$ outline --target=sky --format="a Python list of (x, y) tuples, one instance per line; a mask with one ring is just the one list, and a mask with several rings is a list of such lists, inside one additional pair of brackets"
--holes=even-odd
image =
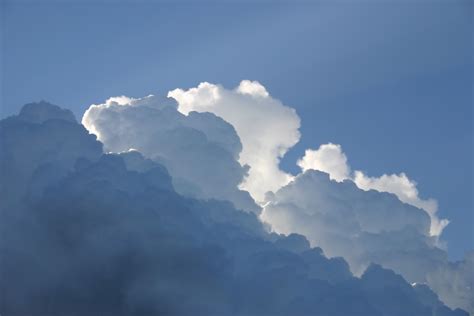
[(204, 1), (54, 0), (49, 1), (9, 0), (1, 2), (0, 181), (0, 314), (5, 315), (210, 315), (361, 315), (474, 316), (473, 155), (473, 4), (466, 1)]
[(472, 2), (468, 1), (336, 2), (331, 1), (279, 2), (172, 2), (144, 1), (134, 3), (123, 1), (44, 1), (40, 3), (8, 0), (2, 2), (2, 55), (1, 118), (15, 114), (26, 103), (43, 100), (68, 108), (80, 119), (91, 104), (100, 104), (112, 96), (124, 95), (138, 98), (149, 94), (164, 95), (176, 88), (189, 89), (205, 81), (231, 89), (245, 79), (259, 81), (273, 97), (294, 108), (301, 119), (301, 139), (281, 160), (281, 169), (293, 174), (300, 172), (296, 162), (308, 148), (316, 149), (322, 144), (331, 142), (341, 145), (353, 170), (363, 170), (370, 176), (404, 172), (417, 183), (421, 198), (435, 198), (439, 204), (438, 216), (451, 220), (440, 238), (447, 242), (450, 259), (461, 259), (467, 251), (474, 248), (473, 167), (473, 31)]

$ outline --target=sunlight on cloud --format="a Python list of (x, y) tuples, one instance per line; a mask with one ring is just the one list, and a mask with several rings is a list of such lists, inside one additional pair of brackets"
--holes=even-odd
[(328, 173), (331, 179), (340, 182), (350, 177), (350, 169), (347, 163), (347, 157), (342, 151), (341, 145), (329, 143), (320, 146), (318, 150), (307, 149), (304, 156), (299, 160), (297, 162), (298, 166), (302, 169), (303, 172), (310, 169), (322, 171)]
[[(333, 143), (323, 144), (317, 149), (307, 149), (303, 157), (296, 162), (303, 172), (295, 176), (279, 169), (280, 158), (299, 141), (300, 119), (294, 110), (271, 96), (263, 85), (255, 81), (243, 80), (235, 89), (227, 89), (220, 85), (204, 82), (188, 90), (176, 89), (168, 92), (168, 98), (150, 96), (136, 99), (123, 96), (108, 99), (105, 103), (91, 106), (84, 115), (82, 122), (89, 132), (96, 134), (106, 150), (115, 153), (125, 152), (132, 148), (152, 161), (163, 164), (171, 175), (173, 186), (179, 194), (194, 198), (228, 200), (238, 208), (256, 214), (269, 231), (287, 235), (295, 233), (304, 235), (313, 246), (321, 246), (329, 257), (342, 257), (347, 261), (352, 272), (360, 276), (373, 262), (392, 269), (411, 282), (427, 283), (449, 307), (461, 307), (471, 311), (470, 279), (466, 272), (471, 263), (467, 259), (456, 265), (451, 264), (439, 238), (448, 221), (437, 217), (437, 200), (420, 198), (416, 183), (403, 173), (371, 177), (358, 170), (353, 171), (341, 146)], [(452, 277), (465, 278), (454, 286), (445, 281)], [(131, 155), (125, 157), (127, 162), (137, 164)], [(425, 291), (419, 287), (413, 287), (418, 291)]]
[(437, 201), (433, 199), (429, 199), (425, 200), (420, 198), (416, 182), (408, 178), (403, 172), (398, 175), (394, 174), (389, 175), (385, 174), (379, 177), (370, 177), (359, 171), (355, 171), (353, 180), (359, 188), (366, 190), (372, 189), (382, 192), (387, 192), (395, 194), (403, 202), (425, 210), (429, 215), (431, 219), (430, 234), (432, 236), (440, 236), (443, 230), (450, 222), (446, 219), (441, 219), (437, 217), (438, 205)]
[(305, 151), (305, 155), (298, 161), (298, 166), (300, 166), (303, 172), (310, 169), (322, 171), (328, 173), (330, 178), (339, 182), (347, 179), (351, 180), (360, 188), (364, 190), (375, 190), (381, 192), (386, 192), (395, 194), (402, 202), (409, 204), (424, 210), (431, 217), (430, 236), (440, 236), (443, 230), (450, 222), (446, 219), (439, 219), (436, 214), (438, 209), (437, 201), (433, 199), (429, 199), (425, 200), (420, 198), (416, 182), (408, 178), (405, 173), (387, 175), (387, 173), (379, 177), (369, 177), (362, 172), (357, 170), (352, 173), (351, 169), (347, 162), (347, 158), (340, 145), (330, 143), (321, 145), (317, 150), (309, 149)]
[(190, 90), (176, 89), (169, 92), (167, 96), (176, 99), (179, 105), (178, 110), (187, 115), (191, 111), (210, 112), (215, 114), (233, 125), (242, 143), (242, 150), (239, 160), (242, 166), (248, 165), (250, 168), (247, 176), (241, 184), (241, 188), (248, 191), (256, 201), (263, 202), (267, 191), (275, 191), (293, 179), (291, 175), (279, 169), (279, 162), (286, 152), (299, 141), (300, 135), (298, 130), (300, 126), (300, 120), (294, 109), (286, 106), (278, 100), (271, 97), (263, 86), (256, 81), (243, 80), (235, 90), (228, 90), (221, 86), (205, 82)]

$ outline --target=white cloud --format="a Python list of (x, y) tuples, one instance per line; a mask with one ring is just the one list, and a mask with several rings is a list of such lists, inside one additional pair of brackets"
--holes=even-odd
[(219, 85), (203, 82), (196, 87), (188, 90), (178, 89), (169, 92), (168, 96), (176, 99), (179, 105), (178, 110), (186, 115), (192, 111), (213, 113), (230, 123), (235, 129), (242, 143), (243, 148), (239, 160), (242, 165), (246, 165), (250, 167), (248, 175), (241, 184), (241, 188), (248, 191), (256, 201), (263, 201), (266, 191), (275, 191), (293, 179), (291, 175), (279, 169), (279, 161), (288, 150), (297, 143), (300, 137), (299, 129), (300, 125), (300, 120), (294, 109), (286, 106), (280, 101), (271, 97), (263, 85), (255, 81), (243, 80), (235, 90), (228, 90)]
[(329, 174), (331, 179), (340, 182), (350, 177), (350, 168), (347, 163), (347, 157), (342, 151), (341, 145), (329, 143), (320, 146), (318, 150), (313, 150), (309, 149), (305, 151), (305, 156), (296, 162), (300, 168), (304, 171), (311, 169), (325, 172)]
[(239, 164), (237, 160), (242, 147), (239, 139), (233, 127), (222, 119), (210, 113), (191, 113), (187, 116), (177, 111), (176, 100), (149, 95), (143, 98), (116, 97), (108, 99), (105, 103), (93, 105), (85, 112), (82, 121), (83, 125), (103, 143), (106, 151), (114, 153), (126, 152), (133, 148), (141, 153), (147, 158), (160, 162), (168, 169), (173, 179), (173, 184), (178, 192), (188, 196), (229, 200), (238, 208), (256, 212), (260, 210), (248, 193), (238, 189), (246, 173), (246, 169)]
[[(300, 121), (295, 111), (273, 98), (261, 83), (244, 80), (232, 91), (218, 85), (204, 82), (189, 90), (175, 89), (167, 94), (178, 103), (168, 103), (151, 96), (140, 99), (123, 97), (109, 99), (104, 104), (91, 106), (82, 121), (90, 131), (95, 131), (106, 148), (113, 148), (117, 152), (135, 148), (147, 157), (161, 162), (167, 167), (179, 192), (200, 192), (193, 195), (202, 198), (214, 197), (231, 200), (236, 205), (250, 205), (235, 187), (247, 190), (257, 201), (266, 203), (260, 218), (277, 232), (286, 234), (297, 233), (306, 235), (313, 246), (321, 246), (329, 256), (344, 256), (355, 273), (360, 274), (372, 262), (377, 262), (401, 274), (411, 282), (427, 282), (452, 307), (472, 308), (467, 302), (471, 297), (464, 282), (452, 289), (446, 286), (445, 278), (465, 276), (457, 267), (450, 267), (446, 252), (438, 247), (438, 238), (448, 221), (436, 217), (437, 205), (436, 200), (420, 198), (416, 183), (403, 173), (371, 177), (360, 171), (352, 171), (340, 144), (322, 144), (317, 150), (308, 149), (298, 163), (303, 172), (297, 178), (279, 169), (279, 162), (285, 153), (298, 142)], [(225, 150), (233, 159), (221, 155), (210, 149), (214, 144)], [(326, 172), (333, 181), (312, 169)], [(234, 134), (228, 129), (232, 125)], [(196, 130), (192, 134), (188, 129)]]
[(257, 81), (243, 80), (239, 85), (236, 90), (237, 91), (242, 94), (246, 94), (258, 97), (269, 97), (269, 93), (267, 91), (265, 87), (258, 82)]
[(401, 201), (419, 208), (427, 212), (431, 219), (430, 236), (440, 236), (443, 230), (449, 222), (447, 219), (439, 219), (436, 214), (438, 209), (437, 201), (433, 199), (429, 199), (425, 200), (420, 198), (416, 182), (408, 178), (405, 173), (387, 175), (386, 173), (379, 177), (370, 177), (366, 175), (361, 171), (355, 171), (353, 174), (341, 146), (337, 144), (328, 143), (322, 145), (316, 150), (309, 149), (305, 151), (305, 155), (298, 161), (298, 166), (300, 166), (303, 172), (310, 169), (322, 171), (328, 173), (331, 179), (340, 182), (347, 179), (354, 181), (357, 186), (364, 190), (373, 190), (395, 194)]
[(370, 177), (359, 171), (355, 171), (354, 176), (354, 181), (359, 188), (366, 190), (372, 189), (381, 192), (387, 192), (395, 194), (403, 202), (415, 206), (424, 210), (428, 213), (431, 219), (430, 234), (432, 236), (439, 236), (449, 222), (447, 219), (439, 219), (436, 214), (438, 209), (438, 204), (436, 200), (430, 199), (425, 200), (420, 198), (416, 182), (408, 178), (405, 173), (387, 175), (386, 173), (380, 177)]
[(472, 256), (457, 264), (450, 263), (445, 250), (437, 248), (437, 236), (430, 236), (430, 218), (427, 213), (420, 209), (400, 201), (395, 195), (373, 190), (367, 191), (358, 188), (353, 181), (332, 182), (327, 174), (319, 171), (308, 170), (298, 176), (290, 183), (271, 195), (260, 216), (261, 220), (269, 224), (275, 232), (285, 234), (298, 233), (307, 237), (312, 246), (320, 246), (329, 257), (344, 257), (355, 274), (360, 275), (372, 261), (398, 273), (410, 282), (427, 283), (440, 297), (442, 301), (452, 307), (460, 307), (473, 312), (472, 271), (473, 266)]

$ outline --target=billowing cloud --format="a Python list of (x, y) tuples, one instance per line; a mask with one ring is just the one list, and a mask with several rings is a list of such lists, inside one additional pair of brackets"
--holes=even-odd
[(40, 174), (50, 179), (58, 178), (70, 171), (78, 158), (85, 158), (91, 160), (98, 159), (102, 153), (102, 144), (96, 141), (95, 136), (89, 134), (85, 128), (77, 123), (72, 112), (45, 102), (26, 104), (19, 114), (5, 119), (0, 122), (0, 172), (1, 176), (0, 187), (0, 197), (2, 209), (13, 214), (26, 203), (25, 196), (29, 193), (41, 192), (45, 185), (40, 181), (32, 181), (32, 177), (36, 174)]
[(280, 233), (288, 234), (295, 232), (305, 235), (313, 245), (323, 248), (329, 256), (344, 256), (351, 265), (353, 271), (360, 275), (371, 261), (366, 260), (368, 254), (374, 249), (374, 245), (359, 243), (360, 238), (373, 236), (378, 237), (386, 233), (406, 231), (405, 236), (412, 234), (418, 236), (426, 241), (427, 246), (432, 247), (433, 243), (428, 236), (430, 220), (426, 213), (419, 209), (402, 203), (393, 195), (374, 191), (367, 192), (360, 189), (351, 181), (338, 182), (329, 180), (328, 174), (313, 170), (309, 170), (298, 176), (295, 180), (272, 195), (261, 216), (262, 220), (270, 224), (274, 230)]
[[(276, 232), (284, 234), (298, 233), (306, 236), (313, 246), (320, 246), (331, 257), (345, 257), (355, 275), (361, 275), (372, 261), (394, 270), (411, 282), (426, 283), (433, 287), (444, 302), (453, 307), (472, 308), (467, 302), (471, 299), (469, 283), (461, 282), (455, 287), (448, 287), (442, 276), (466, 275), (458, 266), (452, 267), (444, 250), (440, 249), (438, 238), (448, 221), (436, 217), (437, 203), (432, 199), (425, 200), (419, 197), (416, 183), (404, 174), (370, 177), (359, 171), (353, 172), (340, 145), (330, 143), (322, 145), (316, 150), (308, 149), (298, 163), (304, 173), (295, 178), (279, 169), (279, 160), (299, 139), (299, 118), (293, 110), (272, 98), (265, 88), (257, 82), (243, 80), (235, 90), (228, 90), (219, 85), (204, 83), (188, 90), (176, 89), (168, 93), (169, 99), (152, 96), (138, 99), (123, 96), (109, 99), (103, 104), (91, 106), (83, 118), (83, 124), (103, 142), (106, 150), (117, 153), (135, 150), (153, 161), (163, 164), (170, 172), (173, 184), (178, 192), (190, 197), (229, 200), (239, 208), (259, 212), (258, 208), (244, 190), (248, 191), (256, 201), (267, 203), (260, 218)], [(329, 174), (329, 179), (310, 170), (319, 170)], [(127, 166), (134, 159), (127, 158)]]
[(354, 181), (359, 188), (366, 190), (376, 190), (380, 192), (389, 192), (395, 194), (401, 201), (424, 210), (428, 213), (431, 219), (430, 234), (433, 236), (440, 236), (444, 228), (448, 225), (449, 221), (446, 219), (439, 219), (437, 216), (438, 205), (436, 200), (430, 199), (425, 200), (420, 198), (416, 182), (408, 178), (405, 173), (387, 175), (387, 173), (379, 177), (370, 177), (359, 171), (354, 171)]
[[(466, 312), (447, 308), (428, 287), (412, 286), (391, 270), (372, 264), (358, 278), (352, 275), (345, 260), (341, 258), (326, 258), (321, 248), (312, 248), (304, 236), (293, 234), (286, 236), (268, 233), (254, 214), (237, 210), (229, 202), (186, 198), (174, 191), (172, 176), (163, 165), (144, 157), (136, 149), (118, 154), (101, 154), (101, 145), (83, 127), (61, 114), (56, 107), (43, 104), (40, 113), (47, 113), (40, 120), (35, 109), (0, 122), (0, 139), (7, 154), (0, 155), (2, 170), (11, 170), (9, 181), (27, 167), (29, 175), (22, 178), (26, 185), (14, 188), (20, 190), (34, 183), (41, 183), (42, 191), (22, 190), (23, 209), (1, 209), (0, 267), (1, 283), (0, 314), (13, 316), (36, 315), (106, 316), (155, 315), (237, 315), (245, 316), (280, 315), (355, 315), (388, 316), (410, 315), (425, 316), (467, 316)], [(424, 234), (428, 226), (426, 214), (414, 207), (409, 221), (415, 234)], [(92, 122), (123, 117), (116, 111), (105, 111)], [(393, 195), (360, 191), (352, 194), (364, 197), (374, 194), (393, 201), (398, 201)], [(94, 126), (101, 137), (114, 136), (102, 133), (109, 124), (102, 122)], [(371, 222), (364, 230), (380, 234), (379, 223)], [(384, 224), (389, 231), (405, 225), (394, 218), (394, 222)], [(326, 176), (326, 182), (348, 187), (348, 193), (357, 189), (353, 184), (332, 182)], [(144, 124), (143, 129), (150, 128), (143, 116), (132, 111)], [(128, 109), (134, 101), (126, 101), (126, 105), (110, 104)], [(19, 157), (23, 154), (39, 154), (32, 159)], [(29, 149), (32, 136), (36, 142), (36, 150)], [(122, 127), (136, 127), (125, 119)], [(188, 146), (201, 139), (189, 138)], [(144, 110), (145, 114), (160, 116), (160, 114)], [(110, 140), (115, 147), (123, 142)], [(1, 177), (3, 187), (7, 178)]]
[[(180, 194), (195, 198), (229, 200), (240, 209), (260, 211), (245, 190), (257, 201), (266, 203), (260, 218), (276, 232), (283, 234), (299, 233), (306, 236), (313, 246), (321, 247), (331, 257), (345, 257), (355, 275), (361, 275), (372, 261), (394, 270), (411, 282), (428, 283), (441, 297), (442, 301), (453, 307), (471, 308), (470, 281), (459, 282), (457, 286), (448, 286), (443, 280), (447, 276), (463, 276), (468, 280), (460, 265), (452, 266), (444, 250), (440, 249), (438, 238), (448, 221), (436, 217), (437, 203), (432, 199), (425, 200), (419, 197), (416, 183), (404, 174), (370, 177), (359, 171), (353, 172), (340, 145), (326, 143), (316, 150), (308, 149), (298, 163), (304, 173), (295, 178), (278, 168), (280, 159), (299, 139), (299, 118), (293, 110), (272, 98), (265, 88), (257, 82), (243, 80), (235, 90), (228, 90), (219, 85), (204, 83), (188, 90), (176, 89), (168, 93), (169, 99), (152, 96), (136, 99), (123, 96), (109, 99), (104, 104), (92, 105), (83, 117), (83, 124), (103, 142), (106, 151), (118, 153), (134, 150), (155, 162), (162, 164), (169, 170), (173, 185)], [(142, 168), (129, 152), (124, 158), (129, 168)], [(329, 174), (329, 179), (311, 170), (319, 170)]]
[[(264, 222), (269, 223), (274, 231), (282, 234), (298, 233), (306, 236), (313, 246), (321, 247), (330, 257), (337, 256), (345, 257), (355, 275), (361, 274), (371, 262), (380, 264), (399, 273), (411, 282), (426, 283), (437, 292), (443, 302), (453, 307), (462, 307), (472, 312), (473, 291), (472, 260), (467, 259), (462, 263), (454, 265), (448, 261), (446, 252), (437, 247), (437, 237), (430, 234), (431, 221), (429, 215), (421, 209), (401, 202), (394, 194), (372, 190), (368, 191), (361, 190), (351, 179), (340, 182), (331, 180), (328, 174), (313, 170), (308, 170), (294, 178), (295, 180), (271, 195), (260, 217)], [(445, 280), (453, 280), (451, 284)]]
[(330, 178), (339, 182), (348, 179), (352, 180), (358, 187), (364, 190), (375, 190), (381, 192), (386, 192), (395, 194), (401, 201), (419, 208), (427, 212), (431, 219), (430, 232), (430, 236), (440, 236), (444, 228), (450, 222), (446, 219), (439, 219), (436, 214), (438, 209), (437, 201), (433, 199), (429, 199), (425, 200), (420, 198), (416, 182), (408, 178), (405, 173), (387, 175), (387, 173), (379, 177), (369, 177), (361, 171), (356, 170), (353, 174), (347, 160), (347, 158), (340, 145), (330, 143), (321, 145), (318, 150), (313, 150), (309, 149), (305, 151), (305, 155), (298, 161), (298, 165), (301, 167), (302, 171), (311, 170), (317, 170), (325, 172), (329, 174)]
[(240, 187), (248, 191), (256, 201), (263, 201), (267, 191), (275, 191), (292, 180), (292, 176), (279, 169), (280, 158), (293, 146), (298, 142), (300, 135), (298, 130), (300, 126), (300, 120), (294, 109), (286, 106), (278, 100), (273, 98), (261, 84), (256, 81), (243, 80), (235, 90), (229, 90), (219, 85), (203, 82), (196, 87), (188, 90), (178, 89), (169, 92), (168, 96), (176, 99), (179, 105), (178, 110), (187, 115), (192, 111), (213, 113), (230, 123), (235, 129), (242, 143), (242, 151), (239, 158), (240, 164), (250, 166), (248, 174)]
[(258, 212), (259, 208), (247, 192), (238, 189), (238, 185), (242, 182), (248, 170), (237, 162), (242, 146), (234, 128), (228, 123), (211, 113), (200, 113), (194, 112), (184, 115), (177, 111), (174, 99), (156, 97), (151, 95), (146, 97), (136, 99), (123, 96), (108, 99), (104, 104), (92, 105), (85, 113), (82, 120), (83, 125), (103, 143), (106, 151), (115, 153), (126, 152), (132, 149), (139, 151), (148, 158), (159, 162), (166, 166), (173, 178), (173, 183), (178, 192), (190, 196), (202, 198), (214, 198), (232, 201), (238, 208), (250, 211)]
[(342, 151), (341, 145), (329, 143), (320, 146), (318, 150), (313, 150), (309, 149), (305, 151), (305, 155), (301, 159), (297, 161), (298, 166), (302, 169), (303, 172), (310, 169), (322, 171), (328, 173), (331, 179), (339, 182), (349, 178), (351, 172), (347, 162), (347, 157)]

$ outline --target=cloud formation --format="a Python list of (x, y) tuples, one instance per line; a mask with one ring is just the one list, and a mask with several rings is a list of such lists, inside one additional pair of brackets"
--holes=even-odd
[(173, 183), (177, 191), (188, 196), (203, 198), (212, 198), (232, 201), (236, 207), (249, 211), (258, 212), (259, 208), (246, 191), (239, 190), (238, 186), (246, 175), (247, 169), (241, 166), (237, 161), (242, 148), (240, 141), (233, 127), (222, 119), (210, 113), (200, 113), (194, 112), (184, 115), (177, 111), (177, 106), (175, 100), (168, 98), (162, 98), (150, 95), (146, 97), (136, 99), (123, 96), (108, 99), (105, 103), (91, 106), (85, 113), (82, 120), (83, 125), (103, 143), (106, 151), (117, 153), (137, 150), (145, 156), (166, 166), (173, 178)]
[(205, 82), (201, 83), (196, 87), (187, 90), (177, 89), (169, 92), (167, 96), (176, 99), (179, 105), (178, 110), (187, 115), (192, 111), (213, 113), (230, 123), (235, 129), (242, 143), (242, 151), (238, 160), (243, 166), (247, 165), (251, 168), (240, 187), (249, 192), (255, 200), (259, 202), (263, 201), (267, 191), (275, 191), (292, 180), (292, 175), (280, 170), (279, 165), (280, 160), (288, 150), (299, 141), (300, 135), (298, 130), (300, 126), (300, 120), (294, 109), (286, 106), (278, 100), (271, 97), (263, 85), (256, 81), (243, 80), (234, 90), (228, 90), (221, 86)]
[(428, 213), (431, 219), (430, 234), (432, 236), (440, 236), (443, 230), (450, 222), (446, 219), (441, 219), (437, 217), (438, 206), (437, 201), (431, 198), (426, 200), (420, 198), (419, 195), (416, 182), (408, 178), (405, 173), (387, 175), (387, 173), (379, 177), (370, 177), (359, 171), (354, 171), (354, 181), (359, 188), (366, 190), (376, 190), (380, 192), (387, 192), (395, 194), (401, 201), (424, 210)]
[(322, 171), (328, 173), (330, 178), (339, 182), (348, 179), (352, 180), (358, 187), (364, 190), (375, 190), (381, 192), (387, 192), (395, 194), (402, 202), (409, 204), (424, 210), (428, 213), (431, 219), (430, 232), (430, 236), (440, 236), (443, 230), (450, 222), (446, 219), (439, 219), (436, 214), (438, 209), (437, 201), (433, 199), (429, 199), (425, 200), (420, 198), (416, 182), (408, 178), (405, 173), (387, 175), (387, 173), (379, 177), (371, 177), (358, 170), (352, 172), (341, 146), (336, 144), (329, 143), (321, 145), (317, 150), (313, 150), (309, 149), (305, 151), (305, 155), (297, 162), (303, 172), (310, 169)]
[(233, 91), (207, 82), (188, 90), (175, 89), (165, 99), (151, 95), (143, 98), (115, 97), (88, 108), (79, 126), (71, 112), (44, 102), (26, 105), (17, 116), (8, 118), (0, 122), (0, 170), (4, 176), (0, 182), (2, 240), (0, 244), (3, 261), (0, 266), (4, 298), (0, 303), (0, 313), (15, 315), (38, 313), (57, 315), (132, 315), (153, 314), (258, 315), (306, 315), (316, 313), (331, 315), (467, 315), (460, 308), (473, 312), (474, 257), (469, 253), (463, 261), (451, 263), (437, 241), (448, 221), (436, 216), (437, 202), (420, 198), (416, 183), (404, 174), (372, 177), (351, 168), (340, 144), (323, 144), (316, 150), (308, 149), (298, 163), (303, 172), (295, 177), (279, 169), (279, 160), (299, 139), (299, 118), (295, 111), (273, 98), (259, 82), (244, 80)]
[(4, 210), (10, 212), (14, 215), (17, 209), (24, 207), (26, 194), (40, 194), (45, 185), (39, 181), (31, 181), (36, 172), (52, 179), (58, 178), (70, 171), (74, 166), (77, 159), (82, 157), (91, 160), (98, 159), (102, 153), (102, 144), (96, 141), (95, 136), (89, 134), (85, 128), (77, 123), (71, 111), (44, 102), (27, 104), (23, 107), (19, 115), (7, 118), (1, 121), (0, 128), (0, 172), (2, 180), (0, 184), (0, 199)]
[(303, 172), (307, 170), (318, 170), (329, 174), (331, 179), (340, 182), (346, 179), (349, 179), (351, 171), (348, 165), (346, 156), (342, 151), (341, 145), (329, 143), (320, 146), (318, 150), (307, 149), (304, 156), (296, 162)]
[[(190, 197), (228, 199), (239, 208), (259, 212), (259, 208), (237, 188), (246, 189), (258, 203), (266, 206), (260, 217), (274, 231), (285, 234), (298, 233), (307, 236), (313, 246), (321, 246), (330, 257), (339, 256), (346, 258), (354, 272), (359, 276), (373, 261), (394, 270), (410, 281), (430, 284), (448, 305), (472, 310), (470, 290), (472, 281), (467, 277), (454, 288), (442, 281), (444, 275), (457, 275), (460, 269), (451, 267), (445, 251), (440, 248), (439, 236), (449, 221), (436, 217), (437, 203), (433, 199), (423, 200), (419, 196), (416, 184), (404, 174), (370, 177), (357, 170), (353, 172), (340, 145), (326, 143), (316, 150), (308, 149), (298, 163), (304, 173), (295, 178), (279, 169), (279, 160), (299, 139), (299, 119), (296, 113), (273, 98), (260, 83), (244, 80), (233, 91), (206, 82), (188, 90), (176, 89), (168, 93), (168, 97), (176, 99), (177, 105), (168, 99), (151, 96), (140, 99), (125, 97), (110, 98), (105, 104), (91, 106), (84, 116), (83, 124), (104, 142), (106, 150), (118, 153), (133, 149), (142, 153), (148, 158), (165, 165), (171, 174), (173, 183), (177, 191)], [(170, 122), (178, 122), (179, 128), (172, 124), (172, 129), (181, 129), (181, 125), (202, 132), (209, 141), (232, 155), (232, 159), (226, 159), (187, 132), (181, 131), (172, 138), (166, 125)], [(326, 172), (333, 181), (313, 175), (312, 169)], [(155, 117), (158, 112), (172, 113), (173, 119), (167, 117), (166, 122)], [(216, 125), (230, 123), (232, 133)], [(203, 180), (210, 175), (216, 176), (217, 181)], [(182, 157), (201, 157), (193, 162)], [(199, 142), (199, 151), (193, 151)]]
[(410, 282), (426, 283), (439, 295), (442, 301), (452, 307), (461, 307), (472, 312), (474, 298), (471, 287), (474, 283), (472, 258), (468, 257), (460, 263), (454, 265), (448, 261), (446, 251), (437, 247), (437, 237), (430, 235), (430, 216), (424, 211), (411, 205), (403, 203), (393, 194), (373, 190), (365, 191), (361, 189), (351, 180), (339, 182), (330, 179), (328, 174), (313, 170), (308, 170), (296, 177), (293, 181), (270, 196), (260, 218), (271, 226), (273, 231), (284, 234), (298, 233), (307, 237), (312, 246), (321, 247), (329, 257), (338, 256), (345, 257), (355, 275), (360, 275), (372, 263), (376, 263), (399, 273)]
[[(13, 182), (18, 173), (28, 167), (28, 176), (21, 178), (27, 183), (17, 187), (24, 202), (22, 209), (1, 208), (2, 237), (0, 243), (2, 262), (0, 266), (1, 288), (0, 313), (13, 316), (32, 315), (105, 315), (232, 315), (253, 316), (322, 314), (327, 315), (368, 315), (467, 316), (463, 310), (452, 310), (445, 306), (428, 287), (412, 287), (399, 275), (378, 265), (370, 265), (359, 278), (352, 275), (343, 258), (326, 258), (320, 248), (312, 248), (304, 236), (293, 234), (286, 236), (268, 233), (254, 214), (237, 210), (229, 202), (186, 198), (174, 191), (172, 177), (164, 166), (143, 156), (135, 150), (118, 154), (101, 154), (101, 145), (80, 125), (69, 119), (58, 117), (58, 108), (47, 104), (39, 104), (44, 117), (18, 115), (0, 122), (0, 140), (7, 153), (0, 155), (0, 166), (11, 173), (1, 179), (2, 185)], [(37, 153), (30, 149), (32, 136), (43, 151), (36, 159), (18, 159), (22, 154)], [(41, 183), (42, 191), (22, 190), (34, 183)], [(118, 112), (105, 112), (113, 118)], [(425, 214), (419, 210), (421, 223)], [(12, 196), (2, 196), (2, 201)]]

